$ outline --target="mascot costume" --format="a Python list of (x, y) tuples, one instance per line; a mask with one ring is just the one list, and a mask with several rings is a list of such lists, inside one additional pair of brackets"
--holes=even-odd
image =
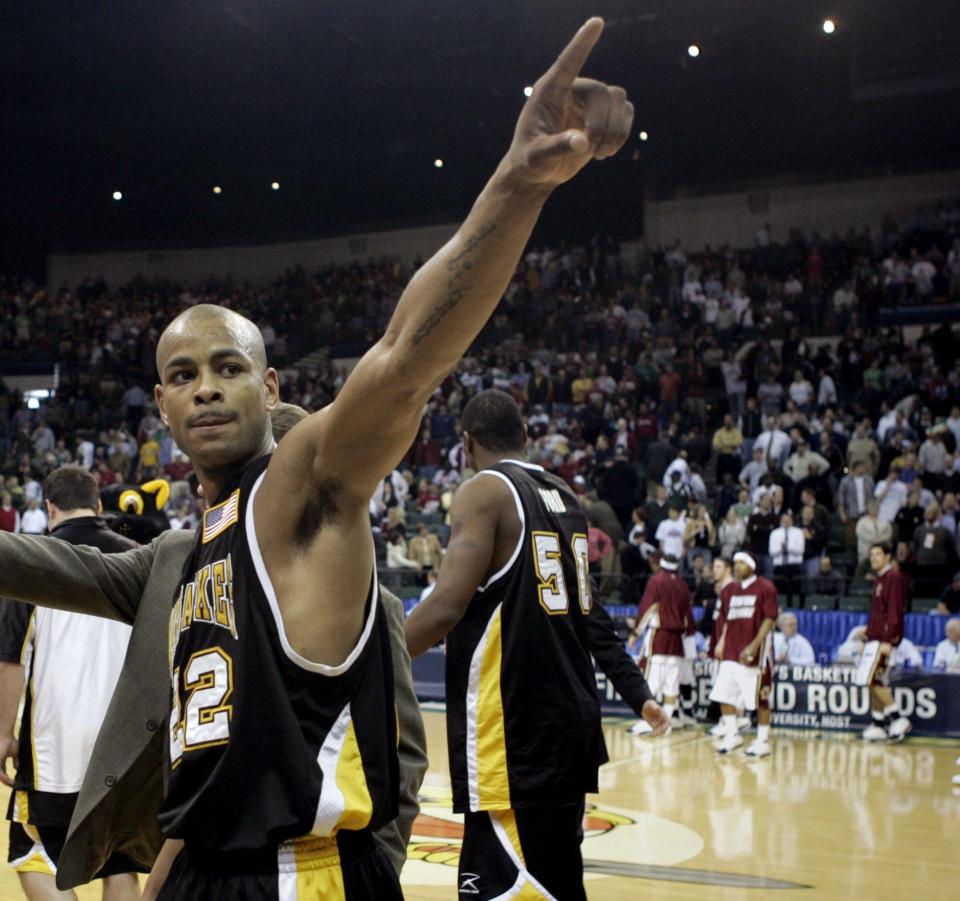
[(100, 495), (103, 508), (102, 517), (112, 530), (141, 544), (146, 544), (171, 527), (164, 509), (170, 497), (170, 484), (164, 479), (155, 479), (139, 486), (126, 484), (113, 485), (101, 490)]

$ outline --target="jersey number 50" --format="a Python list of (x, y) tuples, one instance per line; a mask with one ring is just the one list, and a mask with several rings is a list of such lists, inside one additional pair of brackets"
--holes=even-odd
[[(532, 536), (535, 569), (539, 581), (538, 590), (540, 604), (549, 615), (566, 614), (570, 606), (564, 573), (559, 533), (535, 531)], [(580, 608), (584, 614), (589, 613), (591, 601), (589, 577), (588, 540), (586, 534), (576, 533), (571, 538), (571, 551), (576, 565), (577, 587)]]

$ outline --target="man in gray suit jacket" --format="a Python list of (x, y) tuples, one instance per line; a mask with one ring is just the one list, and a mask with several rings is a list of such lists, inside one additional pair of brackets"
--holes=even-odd
[[(192, 531), (169, 531), (142, 548), (108, 556), (92, 548), (71, 545), (56, 538), (0, 533), (0, 596), (51, 607), (110, 618), (131, 624), (133, 629), (119, 681), (96, 742), (60, 860), (57, 883), (61, 890), (89, 882), (114, 850), (122, 852), (147, 869), (151, 867), (164, 840), (155, 821), (162, 798), (163, 747), (170, 704), (167, 653), (167, 626), (174, 592), (196, 537)], [(400, 736), (400, 816), (375, 835), (399, 873), (405, 859), (405, 848), (418, 810), (417, 793), (427, 767), (425, 733), (413, 686), (403, 630), (403, 607), (398, 598), (380, 589), (389, 622)]]

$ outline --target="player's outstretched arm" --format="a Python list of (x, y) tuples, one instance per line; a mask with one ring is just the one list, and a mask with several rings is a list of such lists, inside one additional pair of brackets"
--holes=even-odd
[(276, 456), (291, 461), (283, 466), (292, 472), (302, 469), (305, 451), (313, 463), (313, 481), (339, 486), (365, 505), (379, 480), (394, 466), (413, 442), (425, 401), (470, 345), (499, 302), (546, 199), (557, 186), (570, 179), (592, 159), (603, 159), (617, 153), (629, 134), (633, 112), (624, 90), (578, 76), (603, 28), (602, 19), (591, 19), (582, 27), (535, 86), (520, 115), (511, 145), (456, 235), (419, 270), (405, 290), (384, 335), (359, 362), (333, 404), (293, 429)]
[(134, 620), (155, 554), (155, 543), (118, 554), (106, 554), (94, 548), (74, 545), (52, 536), (23, 535), (0, 532), (0, 595), (32, 604), (94, 615), (130, 623)]
[(425, 600), (416, 606), (405, 622), (407, 646), (411, 657), (416, 657), (437, 643), (460, 622), (477, 590), (490, 570), (494, 552), (497, 524), (505, 502), (513, 503), (508, 489), (500, 479), (478, 476), (464, 483), (455, 494), (451, 508), (451, 538), (439, 572), (435, 588)]

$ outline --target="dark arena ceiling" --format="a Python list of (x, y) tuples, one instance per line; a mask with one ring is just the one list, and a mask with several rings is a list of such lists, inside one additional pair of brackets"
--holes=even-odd
[[(552, 203), (542, 229), (574, 237), (602, 228), (626, 235), (641, 231), (643, 191), (664, 195), (686, 186), (732, 188), (754, 179), (821, 178), (954, 166), (960, 158), (956, 110), (960, 91), (960, 4), (906, 0), (594, 0), (189, 0), (62, 3), (16, 1), (4, 9), (0, 103), (2, 204), (0, 270), (36, 271), (47, 251), (281, 240), (460, 218), (506, 146), (524, 92), (587, 15), (605, 16), (608, 27), (586, 73), (625, 85), (637, 106), (636, 133), (618, 158), (596, 166)], [(828, 15), (837, 23), (833, 35), (821, 29)], [(691, 43), (702, 50), (696, 59), (686, 53)]]

